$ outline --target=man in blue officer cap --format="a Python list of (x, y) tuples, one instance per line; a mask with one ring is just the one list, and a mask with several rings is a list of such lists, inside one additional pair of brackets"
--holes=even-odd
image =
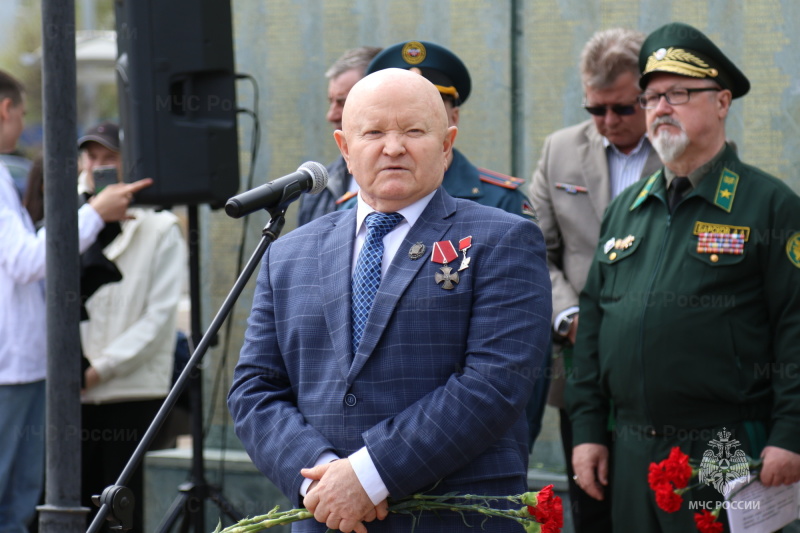
[[(387, 47), (372, 60), (365, 74), (388, 68), (398, 68), (411, 70), (421, 75), (433, 83), (443, 98), (449, 121), (449, 126), (459, 126), (460, 107), (468, 98), (471, 92), (471, 78), (465, 65), (459, 57), (443, 46), (428, 41), (405, 41)], [(525, 180), (474, 166), (461, 152), (453, 148), (448, 160), (442, 186), (452, 196), (471, 200), (537, 221), (532, 204), (519, 188)], [(529, 426), (529, 447), (531, 448), (541, 429), (541, 422), (549, 381), (546, 373), (539, 379), (526, 409)]]
[[(451, 126), (458, 126), (461, 106), (469, 97), (471, 90), (471, 78), (465, 65), (454, 53), (437, 44), (424, 41), (405, 41), (388, 47), (378, 54), (367, 67), (366, 75), (387, 68), (399, 68), (412, 70), (425, 77), (436, 86), (443, 98)], [(535, 220), (535, 214), (528, 199), (519, 189), (524, 180), (475, 166), (454, 148), (448, 161), (443, 183), (444, 189), (453, 197), (469, 199)], [(349, 207), (350, 203), (346, 202), (341, 206)]]

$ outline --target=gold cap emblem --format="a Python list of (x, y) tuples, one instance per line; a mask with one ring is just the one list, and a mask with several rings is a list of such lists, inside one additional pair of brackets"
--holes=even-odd
[(711, 67), (704, 61), (689, 51), (677, 48), (671, 47), (668, 49), (661, 48), (653, 52), (648, 59), (644, 70), (643, 75), (655, 71), (669, 72), (677, 74), (696, 78), (717, 77), (719, 73), (715, 68)]
[(426, 57), (426, 50), (424, 45), (417, 41), (410, 41), (403, 46), (401, 53), (403, 60), (410, 65), (417, 65), (424, 61)]

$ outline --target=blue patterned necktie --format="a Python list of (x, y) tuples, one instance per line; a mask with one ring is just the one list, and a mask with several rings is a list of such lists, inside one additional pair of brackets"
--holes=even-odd
[(368, 231), (366, 238), (358, 258), (352, 281), (352, 340), (353, 354), (357, 352), (381, 278), (381, 264), (384, 251), (383, 238), (403, 220), (403, 216), (398, 213), (387, 213), (373, 212), (366, 217), (365, 221)]

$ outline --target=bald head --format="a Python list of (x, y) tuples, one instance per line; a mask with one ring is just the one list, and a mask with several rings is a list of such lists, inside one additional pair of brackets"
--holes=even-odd
[(429, 80), (409, 70), (392, 68), (378, 71), (363, 78), (356, 83), (351, 90), (352, 97), (346, 102), (342, 117), (343, 129), (347, 129), (348, 122), (352, 122), (354, 117), (359, 117), (364, 108), (375, 106), (394, 107), (411, 105), (427, 109), (431, 117), (444, 132), (448, 125), (448, 117), (439, 91)]
[(401, 69), (385, 69), (366, 76), (354, 85), (345, 103), (342, 118), (343, 129), (333, 133), (350, 170), (361, 189), (361, 197), (376, 210), (387, 212), (402, 209), (436, 189), (442, 181), (457, 129), (448, 125), (448, 118), (440, 93), (432, 83), (420, 75)]

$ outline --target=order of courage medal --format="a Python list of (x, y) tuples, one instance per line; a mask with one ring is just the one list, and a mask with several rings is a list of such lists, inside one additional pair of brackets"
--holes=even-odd
[(448, 263), (458, 258), (458, 254), (451, 242), (448, 240), (434, 243), (431, 259), (432, 262), (439, 263), (444, 265), (440, 268), (441, 272), (435, 272), (435, 283), (442, 284), (442, 288), (446, 290), (452, 290), (459, 281), (459, 277), (458, 272), (453, 272), (451, 267), (448, 266)]

